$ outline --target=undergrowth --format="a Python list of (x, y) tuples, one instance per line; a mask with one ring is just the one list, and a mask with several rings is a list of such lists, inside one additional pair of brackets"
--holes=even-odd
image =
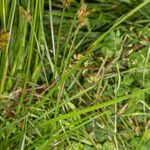
[(148, 150), (150, 146), (150, 59), (150, 0), (138, 1), (140, 0), (95, 0), (91, 1), (63, 0), (0, 0), (0, 149), (5, 150), (31, 149), (44, 150), (52, 149), (65, 150), (123, 150), (134, 149), (141, 150)]

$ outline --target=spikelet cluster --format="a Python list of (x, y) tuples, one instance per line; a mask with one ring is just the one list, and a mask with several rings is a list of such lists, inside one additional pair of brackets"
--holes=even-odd
[(65, 8), (69, 8), (72, 0), (63, 0), (63, 4)]
[(0, 33), (0, 52), (1, 52), (3, 48), (7, 45), (8, 41), (10, 35), (8, 31), (8, 33), (4, 33), (3, 31), (1, 32)]
[(78, 18), (78, 23), (80, 27), (84, 26), (86, 23), (87, 16), (88, 14), (87, 10), (87, 6), (85, 2), (84, 1), (81, 5), (80, 9), (79, 9), (77, 14)]

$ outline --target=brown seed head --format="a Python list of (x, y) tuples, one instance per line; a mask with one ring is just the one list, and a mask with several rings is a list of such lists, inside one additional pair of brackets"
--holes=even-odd
[(0, 51), (7, 45), (8, 41), (10, 35), (9, 32), (5, 33), (3, 32), (4, 31), (0, 32)]
[(87, 9), (87, 5), (83, 2), (77, 14), (78, 18), (78, 23), (80, 27), (84, 26), (86, 22), (86, 19), (88, 14)]
[(69, 8), (72, 0), (63, 0), (63, 4), (65, 8)]

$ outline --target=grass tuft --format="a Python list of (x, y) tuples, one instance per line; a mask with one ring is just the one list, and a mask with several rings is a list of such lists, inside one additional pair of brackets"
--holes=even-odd
[(142, 2), (136, 0), (132, 1), (108, 0), (86, 1), (68, 0), (56, 1), (46, 0), (32, 0), (28, 1), (22, 0), (0, 0), (0, 113), (0, 150), (9, 149), (35, 149), (39, 150), (43, 149), (48, 150), (48, 149), (85, 150), (114, 149), (118, 150), (123, 149), (143, 149), (148, 150), (150, 146), (150, 114), (150, 55), (150, 14), (149, 12), (150, 0), (146, 0)]

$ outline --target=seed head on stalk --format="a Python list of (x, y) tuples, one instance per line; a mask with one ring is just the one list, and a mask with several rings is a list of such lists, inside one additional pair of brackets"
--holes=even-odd
[(69, 8), (72, 0), (63, 0), (63, 4), (65, 8)]
[(4, 31), (0, 31), (0, 53), (4, 47), (7, 46), (8, 40), (10, 36), (9, 32), (5, 33)]
[(86, 23), (87, 16), (88, 14), (87, 10), (87, 6), (85, 2), (84, 1), (81, 5), (80, 9), (78, 11), (77, 15), (78, 19), (78, 23), (80, 27), (84, 26)]

